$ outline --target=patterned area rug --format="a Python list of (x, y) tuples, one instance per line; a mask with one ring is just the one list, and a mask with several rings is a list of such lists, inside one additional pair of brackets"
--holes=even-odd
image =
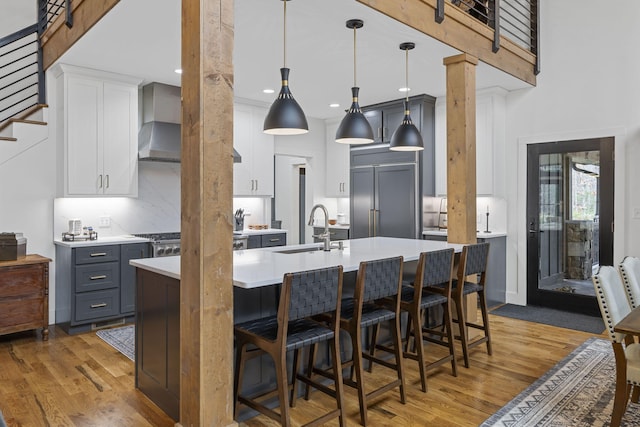
[[(613, 405), (615, 382), (615, 364), (612, 347), (608, 340), (590, 338), (495, 414), (484, 422), (481, 427), (497, 426), (502, 427), (546, 426), (561, 427), (574, 427), (579, 426), (592, 427), (609, 426)], [(640, 405), (630, 403), (623, 419), (622, 426), (640, 426)]]
[(131, 360), (134, 361), (135, 351), (135, 325), (130, 325), (122, 327), (109, 329), (97, 330), (96, 335)]

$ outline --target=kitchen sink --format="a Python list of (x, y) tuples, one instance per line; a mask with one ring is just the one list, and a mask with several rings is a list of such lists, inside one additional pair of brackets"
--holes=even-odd
[(278, 253), (285, 254), (292, 254), (310, 252), (315, 252), (322, 251), (324, 247), (320, 246), (315, 246), (317, 247), (296, 248), (290, 249), (276, 250), (272, 252)]

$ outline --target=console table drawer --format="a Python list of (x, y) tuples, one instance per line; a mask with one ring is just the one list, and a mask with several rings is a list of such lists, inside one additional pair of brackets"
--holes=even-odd
[(75, 300), (76, 305), (75, 310), (75, 321), (80, 321), (113, 316), (117, 315), (119, 311), (119, 289), (109, 289), (109, 290), (84, 293), (76, 295)]

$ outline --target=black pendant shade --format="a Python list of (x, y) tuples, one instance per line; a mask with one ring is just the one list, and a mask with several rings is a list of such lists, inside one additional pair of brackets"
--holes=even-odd
[(423, 140), (420, 133), (415, 125), (414, 125), (410, 116), (409, 105), (405, 99), (404, 104), (405, 114), (401, 124), (394, 132), (391, 138), (390, 145), (390, 150), (399, 151), (412, 151), (423, 150), (424, 148)]
[(424, 148), (423, 140), (420, 133), (417, 128), (413, 123), (410, 114), (408, 95), (409, 86), (408, 83), (408, 51), (414, 48), (415, 44), (411, 42), (404, 42), (398, 47), (406, 52), (406, 86), (407, 93), (404, 104), (405, 115), (399, 127), (394, 132), (391, 138), (389, 149), (395, 151), (414, 151), (423, 150)]
[(278, 96), (271, 106), (269, 111), (265, 119), (263, 129), (264, 133), (274, 135), (296, 135), (303, 134), (308, 132), (308, 122), (302, 109), (293, 97), (289, 88), (289, 68), (286, 67), (286, 20), (287, 2), (290, 0), (282, 0), (284, 9), (283, 22), (283, 66), (280, 70), (281, 74), (281, 88)]
[(352, 92), (353, 102), (339, 126), (336, 133), (336, 142), (348, 144), (367, 144), (373, 142), (374, 138), (372, 129), (369, 122), (361, 111), (358, 101), (359, 87), (352, 87)]
[(353, 29), (354, 47), (354, 83), (351, 89), (352, 93), (352, 103), (345, 116), (338, 127), (336, 134), (336, 142), (347, 144), (368, 144), (374, 141), (373, 131), (368, 121), (362, 112), (358, 102), (359, 90), (356, 83), (356, 30), (363, 27), (364, 23), (359, 19), (351, 19), (346, 22), (346, 28)]
[(271, 106), (264, 122), (264, 132), (268, 134), (279, 135), (293, 135), (308, 133), (308, 124), (304, 112), (292, 95), (288, 85), (289, 68), (281, 68), (282, 85), (278, 96)]

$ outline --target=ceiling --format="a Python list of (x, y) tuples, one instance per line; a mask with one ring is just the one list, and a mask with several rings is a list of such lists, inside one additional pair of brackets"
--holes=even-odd
[[(444, 57), (455, 55), (458, 51), (352, 0), (296, 0), (287, 2), (287, 66), (291, 68), (290, 85), (292, 93), (309, 117), (326, 118), (341, 116), (351, 102), (350, 88), (353, 84), (353, 31), (346, 28), (345, 21), (354, 18), (364, 19), (364, 28), (357, 30), (357, 83), (360, 88), (360, 104), (365, 105), (401, 98), (405, 95), (397, 90), (405, 85), (405, 53), (397, 47), (401, 42), (412, 41), (417, 45), (409, 54), (410, 95), (427, 94), (438, 96), (445, 94), (445, 69), (442, 62)], [(152, 81), (180, 86), (180, 76), (173, 71), (180, 66), (180, 42), (181, 0), (136, 0), (120, 2), (61, 58), (60, 62), (131, 75)], [(236, 0), (235, 5), (235, 37), (234, 54), (235, 96), (270, 104), (277, 95), (262, 93), (264, 88), (280, 89), (279, 69), (283, 64), (283, 2), (276, 0)], [(477, 89), (500, 86), (508, 90), (523, 88), (528, 85), (484, 63), (480, 63), (477, 69)], [(329, 103), (340, 103), (340, 108), (330, 108)]]

